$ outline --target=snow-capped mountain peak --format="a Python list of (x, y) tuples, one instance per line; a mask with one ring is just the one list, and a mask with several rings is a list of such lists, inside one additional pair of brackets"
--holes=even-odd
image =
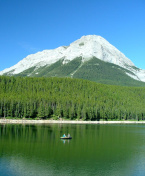
[(87, 59), (87, 60), (93, 56), (107, 62), (113, 63), (122, 67), (126, 67), (124, 66), (127, 65), (134, 66), (134, 64), (123, 54), (116, 48), (112, 45), (106, 40), (100, 36), (94, 35), (88, 35), (82, 37), (71, 44), (70, 43), (70, 47), (67, 48), (66, 57), (67, 55), (67, 60), (75, 58), (77, 56), (81, 56), (85, 59)]
[[(76, 58), (81, 57), (83, 63), (93, 58), (94, 57), (99, 59), (103, 61), (118, 65), (124, 68), (132, 71), (135, 75), (136, 76), (131, 76), (135, 79), (142, 80), (140, 81), (145, 81), (145, 71), (143, 70), (135, 70), (132, 68), (136, 66), (122, 53), (116, 48), (112, 45), (106, 40), (100, 36), (94, 35), (86, 35), (88, 36), (83, 36), (79, 39), (75, 41), (68, 46), (62, 46), (55, 49), (49, 50), (44, 50), (35, 54), (28, 55), (28, 56), (19, 62), (15, 65), (0, 72), (0, 75), (7, 73), (10, 75), (18, 74), (30, 68), (34, 67), (38, 68), (46, 65), (50, 65), (60, 60), (61, 59), (63, 59), (63, 64), (65, 64), (71, 61)], [(127, 74), (130, 76), (132, 75)]]

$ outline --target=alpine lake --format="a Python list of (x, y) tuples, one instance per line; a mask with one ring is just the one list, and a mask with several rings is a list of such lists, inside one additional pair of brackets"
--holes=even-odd
[[(145, 124), (0, 124), (0, 176), (145, 176)], [(70, 133), (73, 139), (67, 140), (63, 140), (59, 138), (65, 133), (66, 134)]]

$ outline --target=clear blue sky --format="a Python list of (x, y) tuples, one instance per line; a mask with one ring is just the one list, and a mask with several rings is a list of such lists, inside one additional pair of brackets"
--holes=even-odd
[(47, 49), (53, 49), (63, 45), (68, 45), (72, 42), (80, 38), (81, 36), (93, 34), (102, 36), (122, 52), (139, 68), (145, 69), (145, 0), (0, 0), (0, 71), (13, 65), (28, 55)]

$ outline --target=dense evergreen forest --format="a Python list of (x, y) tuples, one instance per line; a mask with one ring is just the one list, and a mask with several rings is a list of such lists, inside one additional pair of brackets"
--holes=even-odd
[(42, 77), (40, 78), (20, 77), (16, 77), (0, 76), (0, 118), (22, 118), (43, 119), (47, 119), (51, 118), (55, 119), (62, 118), (66, 119), (91, 120), (145, 120), (145, 88), (129, 87), (118, 86), (108, 85), (102, 84), (80, 79), (64, 78), (55, 78), (57, 77), (47, 78)]

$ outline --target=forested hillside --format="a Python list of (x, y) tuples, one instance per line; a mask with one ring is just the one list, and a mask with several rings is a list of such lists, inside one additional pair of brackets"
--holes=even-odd
[(127, 120), (132, 119), (141, 120), (145, 120), (145, 88), (114, 86), (107, 85), (84, 80), (80, 79), (64, 78), (40, 78), (18, 77), (14, 77), (0, 76), (0, 118), (6, 117), (13, 118), (17, 117), (20, 118), (39, 118), (46, 119), (50, 118), (57, 119), (58, 117), (62, 118), (71, 119), (94, 120), (98, 120), (102, 119), (107, 120)]
[[(114, 85), (129, 86), (145, 87), (145, 82), (142, 82), (134, 79), (127, 75), (128, 74), (132, 75), (134, 78), (135, 74), (134, 73), (126, 69), (114, 64), (106, 62), (103, 61), (94, 57), (86, 62), (82, 62), (83, 57), (79, 57), (65, 64), (63, 64), (63, 59), (58, 61), (55, 63), (51, 65), (47, 65), (39, 68), (33, 67), (15, 75), (15, 76), (19, 76), (26, 77), (24, 76), (33, 77), (64, 77), (79, 78), (92, 81), (99, 83)], [(132, 67), (132, 69), (137, 69), (136, 67)]]

